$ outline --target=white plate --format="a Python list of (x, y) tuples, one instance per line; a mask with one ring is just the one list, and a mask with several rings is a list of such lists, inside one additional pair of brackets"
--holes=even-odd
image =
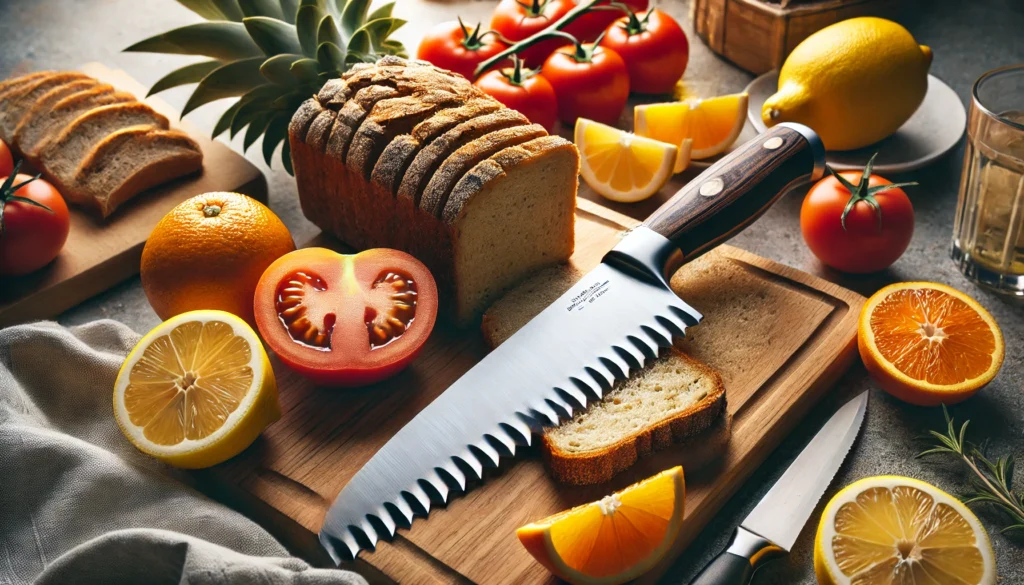
[[(848, 151), (829, 151), (826, 157), (828, 164), (836, 170), (861, 170), (874, 153), (879, 152), (873, 169), (883, 173), (901, 173), (921, 168), (954, 148), (962, 137), (966, 126), (966, 112), (957, 94), (948, 86), (936, 77), (929, 75), (927, 95), (921, 105), (911, 118), (891, 136), (873, 145), (861, 149)], [(762, 106), (767, 99), (777, 91), (779, 71), (775, 70), (757, 77), (745, 88), (749, 95), (747, 117), (758, 132), (764, 132), (766, 127), (761, 117)]]

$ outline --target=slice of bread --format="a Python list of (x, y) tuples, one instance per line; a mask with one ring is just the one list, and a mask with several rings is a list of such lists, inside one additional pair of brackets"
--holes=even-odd
[(166, 129), (170, 127), (167, 119), (147, 105), (139, 102), (130, 102), (121, 104), (112, 104), (94, 108), (81, 114), (40, 150), (39, 158), (48, 177), (56, 182), (62, 191), (74, 189), (75, 172), (96, 145), (102, 140), (119, 130), (132, 127)]
[(14, 131), (23, 117), (35, 104), (40, 98), (52, 89), (65, 85), (71, 82), (89, 78), (84, 74), (76, 72), (57, 72), (42, 76), (5, 94), (0, 105), (0, 138), (9, 143), (13, 141)]
[(13, 91), (43, 77), (56, 73), (55, 71), (40, 71), (14, 77), (0, 81), (0, 100), (5, 99), (8, 94)]
[(136, 194), (179, 177), (199, 171), (202, 167), (203, 156), (200, 147), (184, 132), (136, 126), (113, 132), (93, 147), (75, 171), (73, 178), (74, 188), (68, 191), (79, 205), (95, 208), (105, 219), (120, 205)]
[(100, 106), (135, 101), (134, 95), (126, 92), (115, 91), (113, 87), (107, 84), (100, 83), (90, 88), (67, 96), (54, 104), (47, 111), (31, 111), (14, 132), (14, 140), (25, 157), (37, 165), (40, 152), (47, 142), (55, 138), (67, 126), (83, 113)]
[(99, 83), (91, 78), (74, 81), (55, 87), (39, 97), (33, 105), (24, 113), (11, 134), (11, 142), (17, 146), (19, 151), (21, 150), (20, 142), (20, 136), (22, 129), (44, 117), (55, 105), (63, 99), (78, 92), (89, 90)]

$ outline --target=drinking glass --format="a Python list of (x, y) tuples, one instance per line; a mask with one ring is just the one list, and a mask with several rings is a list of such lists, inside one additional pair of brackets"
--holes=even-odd
[(1024, 300), (1024, 64), (1000, 68), (986, 73), (974, 83), (968, 125), (968, 134), (951, 253), (964, 275), (983, 286), (1002, 294)]

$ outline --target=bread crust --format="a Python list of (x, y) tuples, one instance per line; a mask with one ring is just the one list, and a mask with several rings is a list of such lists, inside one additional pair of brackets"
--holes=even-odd
[(13, 139), (24, 156), (34, 164), (38, 163), (39, 154), (46, 144), (58, 135), (63, 128), (82, 113), (96, 107), (118, 103), (125, 103), (135, 101), (134, 95), (124, 92), (116, 91), (108, 84), (100, 83), (90, 89), (80, 91), (65, 97), (56, 103), (42, 115), (37, 114), (27, 121), (23, 121), (16, 130)]
[(36, 123), (48, 113), (56, 104), (66, 97), (89, 89), (99, 84), (96, 80), (89, 78), (69, 82), (51, 89), (37, 99), (35, 103), (24, 113), (11, 134), (11, 141), (17, 146), (21, 141), (19, 137), (27, 126)]
[(553, 477), (559, 482), (577, 485), (587, 485), (606, 482), (650, 453), (683, 441), (708, 429), (723, 414), (726, 404), (725, 389), (720, 375), (707, 365), (673, 348), (669, 350), (686, 361), (703, 376), (713, 381), (713, 388), (706, 397), (684, 411), (661, 420), (620, 439), (612, 445), (585, 453), (573, 453), (562, 450), (552, 441), (547, 432), (542, 436), (542, 449), (543, 457)]
[(23, 117), (27, 113), (40, 97), (52, 89), (74, 81), (90, 78), (84, 74), (72, 71), (61, 71), (42, 76), (31, 81), (24, 85), (12, 89), (1, 98), (4, 102), (0, 108), (0, 138), (9, 143), (13, 141), (13, 132)]

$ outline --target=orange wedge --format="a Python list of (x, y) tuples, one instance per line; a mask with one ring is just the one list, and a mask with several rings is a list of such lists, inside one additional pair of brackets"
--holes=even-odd
[[(637, 135), (681, 146), (684, 140), (692, 139), (690, 158), (700, 160), (722, 153), (736, 141), (745, 124), (748, 96), (745, 92), (705, 99), (691, 98), (683, 101), (635, 106), (634, 112), (634, 129)], [(685, 169), (689, 161), (678, 160), (674, 172), (680, 172)]]
[(992, 380), (1001, 367), (1005, 350), (1001, 331), (992, 316), (972, 298), (945, 285), (924, 282), (895, 283), (880, 290), (867, 301), (861, 313), (858, 329), (858, 345), (863, 362), (871, 375), (885, 391), (911, 404), (926, 406), (955, 403), (967, 399)]
[(574, 139), (581, 156), (580, 174), (589, 186), (606, 198), (619, 202), (635, 202), (648, 198), (662, 188), (672, 175), (679, 148), (673, 145), (646, 138), (580, 117), (576, 122)]
[(635, 578), (648, 570), (664, 557), (680, 530), (684, 513), (685, 488), (683, 470), (677, 466), (597, 501), (568, 510), (517, 529), (517, 536), (533, 557), (557, 576), (573, 584), (602, 585), (620, 584)]

